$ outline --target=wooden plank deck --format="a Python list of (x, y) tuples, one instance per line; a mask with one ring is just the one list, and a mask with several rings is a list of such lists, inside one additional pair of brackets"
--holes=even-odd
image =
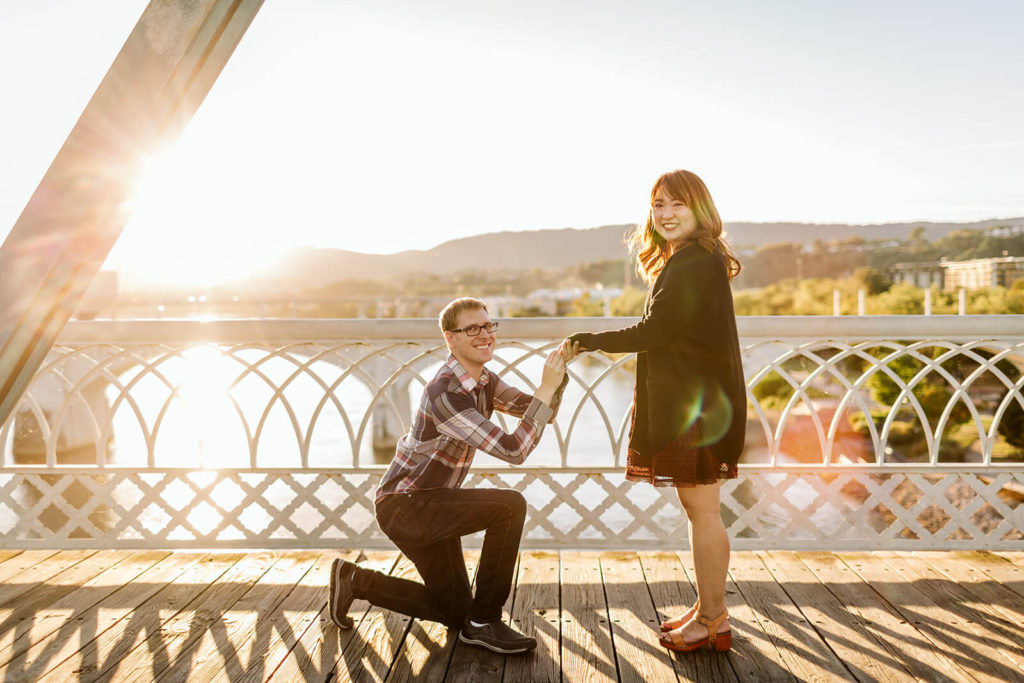
[[(509, 658), (462, 645), (449, 630), (355, 602), (356, 630), (338, 632), (324, 614), (330, 559), (341, 555), (384, 571), (415, 577), (415, 568), (396, 552), (318, 552), (0, 551), (0, 678), (4, 681), (220, 681), (405, 680), (456, 681), (796, 681), (1024, 681), (1024, 552), (734, 552), (727, 594), (734, 631), (732, 652), (671, 655), (656, 644), (657, 621), (667, 612), (676, 612), (694, 600), (692, 560), (686, 552), (523, 551), (519, 560), (516, 586), (506, 605), (506, 618), (540, 640), (537, 652)], [(479, 556), (466, 555), (471, 572)]]

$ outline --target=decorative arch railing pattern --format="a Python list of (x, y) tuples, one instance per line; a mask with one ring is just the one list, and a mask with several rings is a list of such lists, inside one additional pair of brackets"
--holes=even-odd
[[(448, 355), (432, 320), (255, 321), (146, 321), (73, 323), (50, 355), (11, 419), (0, 428), (0, 544), (10, 547), (370, 547), (388, 545), (372, 519), (372, 492), (398, 437), (404, 433), (421, 389)], [(741, 318), (739, 322), (748, 387), (748, 443), (739, 478), (723, 485), (723, 508), (735, 547), (841, 548), (1024, 548), (1024, 320), (1019, 316)], [(570, 365), (571, 379), (558, 417), (525, 467), (508, 468), (480, 453), (469, 485), (508, 485), (523, 491), (530, 504), (524, 547), (676, 547), (685, 541), (685, 524), (673, 491), (625, 482), (620, 474), (628, 432), (633, 356), (588, 354)], [(493, 368), (514, 385), (533, 390), (545, 354), (570, 332), (629, 325), (629, 318), (505, 320)]]

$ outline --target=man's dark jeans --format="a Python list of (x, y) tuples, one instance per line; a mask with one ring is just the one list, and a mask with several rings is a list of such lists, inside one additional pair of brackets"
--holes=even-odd
[[(521, 493), (508, 489), (451, 489), (447, 488), (386, 496), (376, 507), (376, 516), (381, 529), (415, 565), (423, 579), (421, 583), (359, 568), (353, 576), (354, 595), (378, 606), (414, 617), (443, 623), (454, 628), (461, 627), (466, 616), (480, 623), (500, 619), (502, 607), (510, 593), (515, 565), (525, 519), (526, 503)], [(480, 531), (486, 531), (477, 573), (475, 597), (472, 592), (462, 550), (461, 537)]]

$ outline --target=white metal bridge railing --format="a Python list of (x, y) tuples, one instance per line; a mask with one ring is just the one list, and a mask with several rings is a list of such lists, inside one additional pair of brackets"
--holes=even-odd
[[(434, 320), (279, 321), (83, 321), (69, 325), (0, 435), (0, 547), (371, 547), (389, 545), (373, 521), (373, 491), (423, 387), (447, 354)], [(736, 548), (1024, 548), (1024, 321), (1021, 316), (743, 317), (739, 321), (748, 387), (747, 445), (739, 478), (723, 485), (723, 510)], [(510, 468), (480, 453), (468, 484), (511, 486), (523, 491), (530, 505), (523, 547), (677, 547), (685, 542), (686, 527), (673, 491), (624, 481), (622, 473), (632, 391), (632, 355), (586, 354), (570, 366), (571, 379), (558, 417), (524, 467)], [(630, 319), (561, 318), (503, 320), (494, 369), (525, 391), (535, 387), (544, 354), (568, 333), (630, 324)]]

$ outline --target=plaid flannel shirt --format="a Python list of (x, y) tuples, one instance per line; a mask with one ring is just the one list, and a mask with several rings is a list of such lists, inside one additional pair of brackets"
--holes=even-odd
[[(507, 384), (486, 367), (477, 382), (450, 356), (425, 388), (411, 431), (399, 440), (395, 456), (376, 493), (377, 502), (387, 495), (430, 489), (459, 487), (465, 479), (477, 449), (513, 464), (522, 464), (537, 444), (545, 425), (554, 419), (566, 381), (557, 390), (550, 406)], [(489, 419), (495, 409), (521, 419), (513, 434), (506, 433)]]

